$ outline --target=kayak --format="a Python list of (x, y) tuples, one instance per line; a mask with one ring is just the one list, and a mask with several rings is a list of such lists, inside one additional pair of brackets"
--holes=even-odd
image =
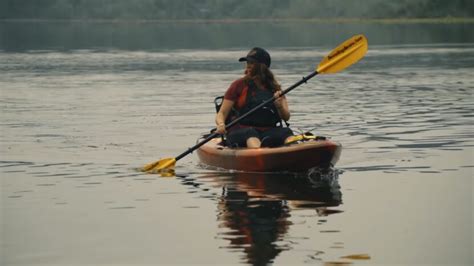
[(342, 148), (341, 144), (327, 139), (315, 139), (273, 148), (260, 148), (256, 149), (242, 148), (233, 148), (222, 146), (222, 138), (215, 138), (198, 148), (197, 153), (201, 163), (215, 167), (234, 170), (252, 172), (304, 172), (314, 168), (327, 168), (335, 165), (339, 159)]

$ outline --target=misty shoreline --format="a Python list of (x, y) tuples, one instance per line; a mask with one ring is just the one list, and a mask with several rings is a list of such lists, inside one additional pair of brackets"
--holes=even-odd
[(263, 23), (281, 23), (294, 22), (322, 24), (370, 24), (374, 23), (395, 24), (440, 24), (463, 23), (474, 23), (474, 17), (436, 17), (432, 18), (306, 18), (260, 18), (238, 19), (36, 19), (0, 19), (0, 23), (96, 23), (125, 24), (167, 24), (176, 23), (191, 24), (195, 23), (206, 24), (227, 24), (250, 23), (262, 22)]

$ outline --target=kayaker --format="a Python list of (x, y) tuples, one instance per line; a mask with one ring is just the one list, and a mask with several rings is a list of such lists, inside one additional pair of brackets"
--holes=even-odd
[(226, 138), (226, 145), (233, 147), (239, 147), (258, 148), (263, 146), (268, 147), (273, 147), (283, 145), (286, 139), (294, 134), (290, 128), (279, 126), (283, 120), (288, 122), (290, 115), (287, 101), (285, 96), (280, 97), (267, 106), (261, 108), (256, 112), (245, 118), (226, 132), (225, 127), (225, 123), (241, 115), (246, 113), (254, 107), (266, 100), (281, 94), (281, 87), (275, 79), (274, 75), (270, 69), (271, 59), (269, 53), (265, 50), (259, 47), (254, 47), (246, 56), (239, 59), (240, 62), (246, 62), (244, 77), (235, 80), (226, 91), (222, 104), (215, 120), (217, 127), (217, 132), (221, 134), (227, 133)]

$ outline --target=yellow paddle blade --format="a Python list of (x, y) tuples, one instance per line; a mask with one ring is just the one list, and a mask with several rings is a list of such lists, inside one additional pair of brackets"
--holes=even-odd
[(146, 172), (151, 172), (156, 173), (162, 171), (169, 170), (173, 170), (176, 162), (176, 159), (174, 158), (165, 158), (158, 161), (145, 165), (141, 170), (141, 171)]
[(350, 255), (341, 257), (342, 258), (356, 260), (369, 260), (371, 259), (370, 255), (366, 254), (352, 254), (354, 255)]
[(368, 43), (366, 37), (363, 35), (356, 35), (346, 41), (337, 47), (328, 55), (322, 60), (318, 66), (316, 71), (323, 74), (328, 73), (335, 73), (340, 71), (346, 68), (360, 60), (366, 53), (368, 49)]

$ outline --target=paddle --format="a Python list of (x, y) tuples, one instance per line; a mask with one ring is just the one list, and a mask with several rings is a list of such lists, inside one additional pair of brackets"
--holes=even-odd
[[(368, 47), (367, 39), (362, 35), (356, 35), (342, 43), (328, 54), (320, 63), (314, 72), (303, 78), (299, 81), (285, 90), (284, 89), (280, 95), (280, 97), (286, 94), (295, 88), (299, 86), (318, 74), (327, 74), (339, 72), (360, 60), (364, 56), (367, 51)], [(141, 170), (141, 171), (154, 173), (159, 172), (173, 171), (176, 161), (177, 161), (189, 154), (214, 138), (219, 137), (218, 133), (214, 132), (201, 141), (200, 142), (174, 158), (165, 158), (146, 165)], [(226, 130), (238, 123), (243, 119), (264, 106), (275, 101), (278, 97), (272, 97), (226, 125)]]

